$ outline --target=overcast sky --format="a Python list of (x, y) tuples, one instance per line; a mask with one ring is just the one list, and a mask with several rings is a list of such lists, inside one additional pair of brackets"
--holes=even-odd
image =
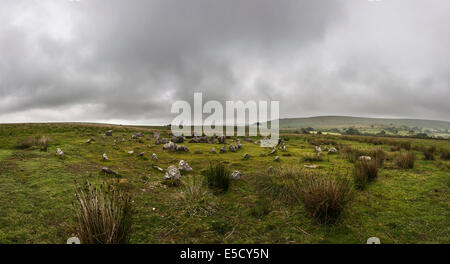
[(193, 92), (203, 92), (204, 100), (279, 100), (281, 117), (300, 117), (322, 115), (342, 115), (450, 120), (450, 0), (387, 0), (377, 1), (351, 0), (321, 1), (279, 0), (105, 0), (0, 0), (0, 122), (85, 121), (136, 124), (154, 124), (169, 123), (174, 116), (169, 113), (174, 100), (193, 100)]

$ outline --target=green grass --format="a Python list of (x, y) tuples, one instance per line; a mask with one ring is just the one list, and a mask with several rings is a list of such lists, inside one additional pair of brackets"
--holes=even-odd
[[(0, 243), (63, 243), (76, 232), (76, 217), (72, 205), (75, 189), (74, 180), (81, 182), (88, 180), (93, 183), (119, 180), (100, 171), (105, 166), (119, 172), (120, 187), (133, 194), (135, 211), (130, 239), (130, 243), (365, 243), (368, 237), (377, 236), (384, 243), (450, 243), (449, 176), (450, 161), (441, 159), (440, 152), (450, 150), (450, 142), (446, 140), (396, 139), (411, 142), (411, 150), (419, 158), (424, 154), (415, 147), (438, 146), (438, 152), (433, 160), (417, 159), (413, 169), (400, 169), (388, 158), (378, 173), (377, 179), (361, 191), (357, 191), (347, 205), (338, 222), (333, 226), (319, 224), (310, 216), (301, 203), (287, 203), (280, 198), (272, 199), (259, 190), (258, 184), (264, 177), (269, 166), (303, 166), (306, 162), (300, 158), (314, 152), (314, 146), (307, 142), (311, 139), (330, 141), (360, 149), (383, 149), (387, 155), (395, 156), (399, 152), (391, 152), (388, 144), (375, 145), (370, 143), (333, 136), (286, 134), (288, 154), (275, 163), (273, 156), (261, 156), (262, 149), (256, 144), (241, 140), (244, 149), (223, 154), (212, 154), (208, 151), (214, 146), (218, 150), (222, 145), (184, 143), (191, 152), (171, 153), (162, 150), (162, 145), (154, 145), (154, 139), (148, 142), (145, 138), (156, 130), (160, 131), (163, 137), (167, 137), (167, 128), (118, 126), (95, 124), (18, 124), (14, 125), (0, 125)], [(243, 180), (231, 181), (228, 191), (219, 195), (214, 195), (192, 183), (210, 163), (221, 162), (231, 171), (238, 170), (243, 174)], [(171, 165), (177, 165), (182, 158), (193, 168), (193, 172), (182, 175), (182, 184), (177, 187), (169, 187), (163, 184), (164, 173), (154, 169), (153, 164), (165, 169)], [(329, 155), (324, 152), (318, 171), (338, 170), (343, 173), (351, 173), (354, 165), (341, 155)], [(44, 135), (52, 139), (47, 151), (42, 151), (38, 148), (20, 149), (14, 147), (19, 139)], [(142, 143), (131, 139), (132, 132), (141, 131), (145, 134)], [(109, 129), (114, 129), (113, 137), (102, 138), (102, 134)], [(56, 148), (61, 148), (65, 154), (64, 159), (55, 156)], [(100, 158), (103, 153), (107, 154), (110, 160), (105, 162)], [(241, 157), (248, 152), (253, 159), (245, 160)], [(97, 140), (90, 144), (85, 143), (93, 135)], [(158, 161), (151, 160), (152, 152), (158, 155)], [(116, 135), (120, 136), (116, 145), (112, 144)], [(126, 133), (125, 142), (121, 141), (122, 133)], [(135, 155), (128, 154), (128, 150), (135, 150)], [(137, 156), (141, 152), (146, 152), (144, 157)], [(202, 154), (194, 154), (194, 150), (200, 150)], [(185, 195), (189, 187), (191, 194)]]

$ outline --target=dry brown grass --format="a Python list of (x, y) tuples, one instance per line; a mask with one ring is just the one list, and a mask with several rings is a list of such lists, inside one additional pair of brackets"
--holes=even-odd
[(128, 193), (121, 191), (114, 186), (109, 184), (103, 184), (98, 187), (96, 187), (87, 182), (82, 186), (77, 184), (76, 189), (76, 203), (74, 203), (75, 212), (77, 216), (78, 224), (78, 236), (83, 244), (123, 244), (128, 242), (132, 221), (132, 197)]

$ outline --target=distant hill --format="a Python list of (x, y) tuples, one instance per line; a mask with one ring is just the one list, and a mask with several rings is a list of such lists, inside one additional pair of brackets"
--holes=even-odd
[(346, 116), (316, 116), (318, 117), (300, 118), (290, 118), (280, 119), (280, 128), (285, 129), (291, 129), (311, 127), (315, 129), (345, 128), (350, 127), (360, 128), (381, 127), (397, 127), (406, 126), (411, 128), (416, 127), (424, 129), (435, 129), (439, 130), (446, 129), (450, 129), (450, 122), (433, 120), (409, 119), (399, 119), (377, 118), (354, 117)]

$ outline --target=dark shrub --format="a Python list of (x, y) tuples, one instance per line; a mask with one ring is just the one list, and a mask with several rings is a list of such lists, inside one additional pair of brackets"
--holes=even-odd
[(203, 174), (205, 177), (205, 181), (208, 186), (212, 189), (217, 192), (225, 192), (228, 190), (230, 183), (230, 177), (231, 173), (230, 172), (224, 165), (220, 163), (215, 163), (217, 164), (210, 164), (208, 168), (204, 171), (203, 170)]
[(446, 160), (450, 160), (450, 151), (446, 149), (442, 149), (441, 152), (440, 157), (442, 158), (440, 159)]
[(434, 156), (433, 152), (427, 149), (428, 150), (426, 150), (423, 152), (425, 160), (433, 160), (435, 159)]

